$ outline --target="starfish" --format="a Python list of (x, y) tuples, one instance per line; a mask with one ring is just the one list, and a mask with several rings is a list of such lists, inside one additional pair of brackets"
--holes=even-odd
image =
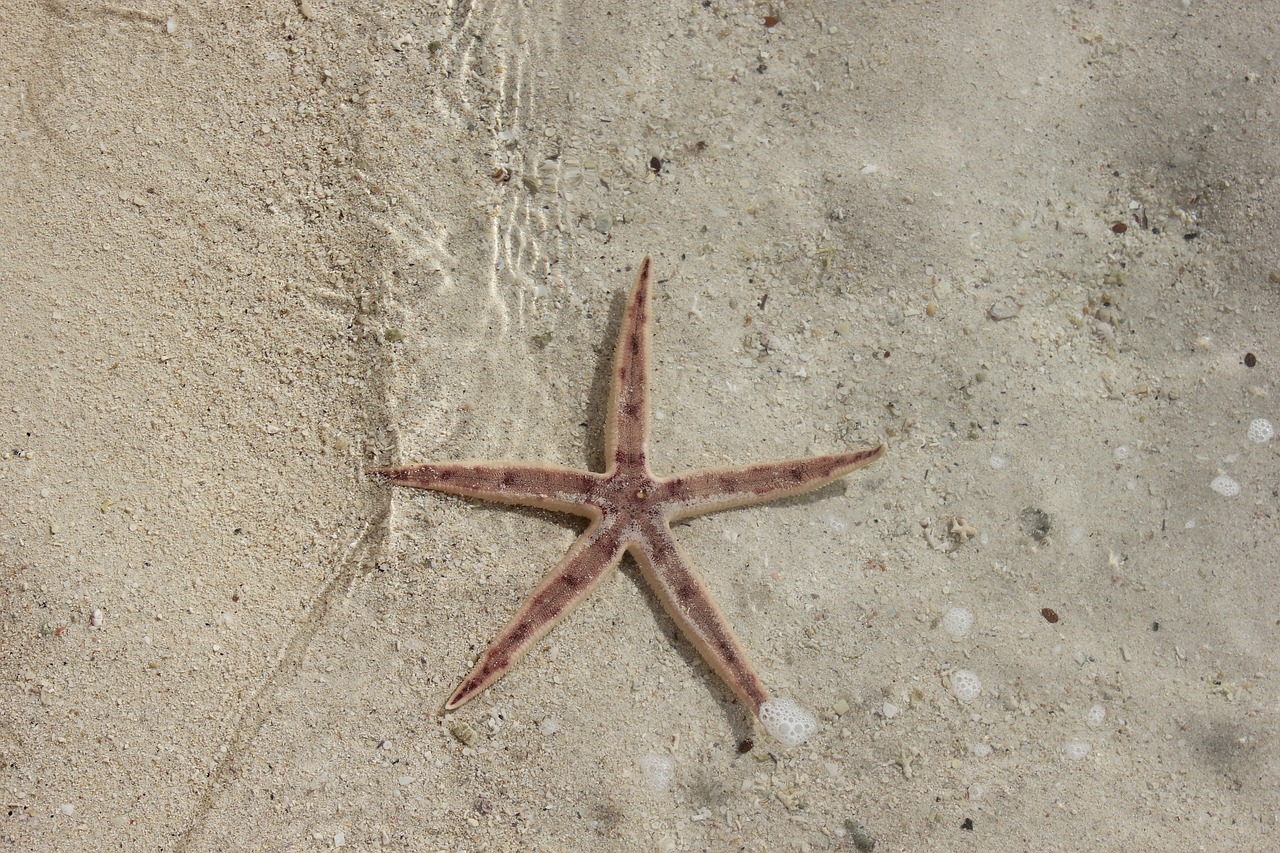
[(878, 459), (885, 451), (884, 444), (873, 449), (737, 467), (701, 469), (665, 478), (654, 476), (647, 463), (652, 259), (643, 259), (626, 308), (614, 362), (606, 429), (607, 471), (599, 473), (553, 465), (500, 461), (461, 461), (414, 464), (371, 470), (390, 484), (579, 515), (591, 521), (560, 563), (545, 576), (446, 702), (445, 711), (460, 707), (499, 679), (574, 607), (586, 598), (626, 552), (630, 552), (667, 613), (727, 685), (757, 716), (769, 696), (728, 622), (673, 537), (670, 523), (707, 513), (760, 503), (815, 489)]

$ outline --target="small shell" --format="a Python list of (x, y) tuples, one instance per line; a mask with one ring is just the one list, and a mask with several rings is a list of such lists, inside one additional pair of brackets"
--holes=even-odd
[(479, 735), (477, 731), (468, 723), (464, 721), (452, 721), (447, 726), (450, 733), (455, 739), (467, 747), (471, 747), (477, 742)]

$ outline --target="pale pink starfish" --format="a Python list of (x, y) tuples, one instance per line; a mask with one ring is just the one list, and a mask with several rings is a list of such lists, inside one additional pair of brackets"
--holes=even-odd
[(372, 471), (392, 484), (581, 515), (592, 521), (564, 559), (546, 575), (445, 704), (446, 711), (463, 705), (499, 678), (594, 588), (629, 550), (662, 605), (704, 658), (756, 715), (769, 696), (727, 621), (675, 541), (670, 523), (706, 513), (768, 501), (814, 489), (878, 459), (885, 451), (884, 445), (868, 450), (737, 467), (699, 470), (659, 479), (649, 470), (647, 453), (651, 262), (647, 256), (641, 265), (625, 313), (615, 359), (606, 429), (607, 470), (603, 474), (557, 466), (515, 462), (465, 461), (415, 464)]

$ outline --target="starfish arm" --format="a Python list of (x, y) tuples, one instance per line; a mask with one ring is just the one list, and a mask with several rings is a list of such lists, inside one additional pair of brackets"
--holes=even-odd
[(647, 384), (650, 359), (649, 328), (650, 324), (651, 258), (646, 256), (641, 264), (625, 311), (615, 356), (606, 426), (606, 461), (611, 472), (617, 464), (643, 465), (645, 461), (648, 420)]
[(668, 503), (673, 508), (668, 520), (676, 520), (727, 509), (755, 504), (801, 493), (820, 487), (874, 461), (884, 454), (886, 447), (882, 445), (875, 448), (854, 453), (834, 454), (738, 467), (698, 470), (661, 481), (656, 499)]
[(385, 478), (392, 485), (417, 488), (504, 503), (537, 507), (595, 518), (599, 514), (590, 503), (592, 493), (601, 479), (600, 475), (561, 466), (505, 462), (459, 461), (443, 463), (430, 463), (391, 467), (368, 472)]
[(768, 700), (768, 693), (733, 632), (729, 623), (706, 588), (704, 583), (680, 549), (666, 523), (655, 521), (644, 526), (643, 533), (628, 545), (650, 585), (673, 620), (732, 691), (758, 716), (761, 704)]
[(542, 637), (587, 596), (621, 557), (623, 549), (614, 524), (595, 522), (577, 540), (565, 558), (551, 570), (526, 600), (445, 704), (446, 711), (463, 705), (502, 676)]

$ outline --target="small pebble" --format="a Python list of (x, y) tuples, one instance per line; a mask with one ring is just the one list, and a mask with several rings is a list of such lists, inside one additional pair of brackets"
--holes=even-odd
[(1017, 302), (1010, 298), (1004, 298), (993, 304), (989, 309), (988, 314), (991, 319), (997, 321), (1002, 321), (1015, 317), (1020, 313), (1021, 307)]

